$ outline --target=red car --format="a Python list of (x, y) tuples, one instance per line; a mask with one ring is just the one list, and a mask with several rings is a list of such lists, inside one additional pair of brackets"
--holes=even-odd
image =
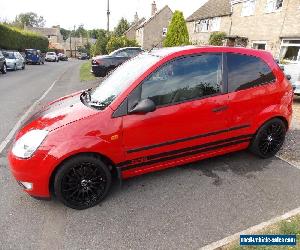
[(121, 65), (95, 89), (76, 93), (53, 102), (31, 117), (17, 135), (9, 155), (11, 170), (16, 179), (26, 192), (36, 198), (50, 198), (52, 193), (67, 206), (77, 209), (83, 209), (96, 205), (106, 196), (111, 185), (112, 176), (123, 179), (192, 162), (211, 157), (249, 148), (253, 152), (263, 158), (273, 157), (282, 145), (291, 120), (293, 91), (291, 85), (271, 55), (264, 51), (241, 48), (221, 47), (194, 47), (169, 48), (143, 53)]

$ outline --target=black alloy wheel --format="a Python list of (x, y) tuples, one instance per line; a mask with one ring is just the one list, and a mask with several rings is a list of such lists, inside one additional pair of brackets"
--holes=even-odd
[(286, 127), (284, 123), (281, 119), (275, 118), (265, 123), (258, 131), (250, 147), (251, 151), (256, 154), (262, 158), (268, 158), (274, 156), (279, 151), (283, 144), (285, 139), (286, 131)]
[(69, 160), (61, 166), (55, 177), (54, 184), (54, 188), (57, 198), (65, 204), (65, 205), (74, 209), (82, 210), (97, 205), (106, 196), (111, 184), (111, 174), (105, 164), (98, 158), (91, 156), (79, 156)]

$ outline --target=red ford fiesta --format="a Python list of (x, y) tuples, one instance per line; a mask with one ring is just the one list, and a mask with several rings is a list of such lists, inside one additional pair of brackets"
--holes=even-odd
[(53, 194), (67, 206), (77, 209), (83, 209), (96, 205), (105, 197), (110, 187), (113, 174), (123, 179), (231, 152), (248, 148), (260, 157), (265, 158), (275, 155), (282, 145), (291, 120), (293, 92), (290, 84), (270, 54), (266, 52), (242, 48), (216, 47), (182, 47), (163, 49), (141, 54), (120, 66), (96, 88), (67, 96), (51, 103), (29, 119), (17, 135), (9, 154), (9, 159), (12, 172), (18, 182), (29, 195), (39, 198), (48, 198)]

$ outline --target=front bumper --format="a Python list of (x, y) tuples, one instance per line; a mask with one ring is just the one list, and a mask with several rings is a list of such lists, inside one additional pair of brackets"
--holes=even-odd
[(29, 159), (22, 159), (14, 156), (10, 151), (8, 155), (8, 158), (11, 171), (16, 180), (25, 192), (32, 196), (41, 198), (46, 199), (50, 198), (49, 184), (53, 167), (54, 160), (45, 151), (39, 150)]

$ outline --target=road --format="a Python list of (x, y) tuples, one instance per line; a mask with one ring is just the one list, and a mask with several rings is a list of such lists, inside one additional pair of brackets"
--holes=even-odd
[[(67, 208), (56, 201), (37, 201), (24, 194), (11, 176), (4, 151), (0, 157), (0, 249), (163, 249), (195, 249), (272, 218), (300, 206), (300, 170), (277, 158), (262, 160), (246, 152), (240, 152), (179, 167), (126, 180), (120, 189), (116, 183), (105, 201), (93, 208), (81, 212)], [(66, 94), (96, 85), (93, 83), (79, 83), (79, 61), (48, 63), (43, 66), (28, 66), (26, 71), (10, 72), (6, 75), (0, 75), (0, 117), (1, 123), (0, 142), (4, 139), (23, 113), (57, 80), (53, 88), (40, 105)], [(299, 129), (292, 132), (299, 134)]]

